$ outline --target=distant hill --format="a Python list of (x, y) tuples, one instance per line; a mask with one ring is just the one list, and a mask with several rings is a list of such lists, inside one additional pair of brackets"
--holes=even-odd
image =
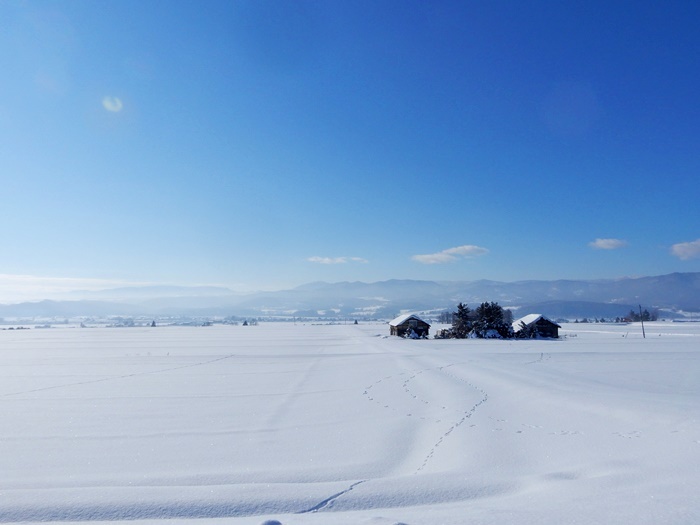
[(290, 290), (237, 294), (224, 287), (164, 287), (158, 286), (122, 288), (92, 292), (73, 292), (79, 300), (38, 302), (0, 305), (0, 317), (9, 318), (100, 316), (115, 315), (144, 316), (276, 316), (390, 318), (403, 311), (428, 311), (452, 310), (459, 301), (475, 306), (484, 301), (493, 301), (514, 309), (516, 314), (543, 313), (549, 316), (568, 318), (625, 316), (632, 308), (663, 309), (667, 317), (681, 311), (700, 312), (700, 273), (675, 273), (661, 276), (599, 280), (538, 280), (503, 282), (485, 280), (473, 281), (447, 281), (391, 280), (369, 283), (359, 282), (309, 283)]
[[(548, 301), (544, 302), (524, 305), (514, 310), (515, 317), (521, 317), (530, 313), (544, 313), (549, 317), (553, 319), (586, 319), (603, 318), (609, 320), (613, 320), (618, 317), (622, 318), (628, 315), (631, 310), (638, 311), (638, 305), (632, 304), (605, 303), (584, 301)], [(678, 318), (682, 316), (673, 310), (665, 309), (661, 311), (663, 318)], [(645, 307), (643, 307), (649, 310), (654, 310), (654, 307)]]
[(233, 291), (225, 287), (205, 286), (172, 286), (159, 285), (155, 286), (140, 286), (124, 287), (101, 290), (78, 290), (68, 293), (69, 300), (105, 300), (110, 301), (119, 300), (130, 301), (148, 299), (156, 297), (164, 298), (167, 297), (212, 297), (234, 295)]

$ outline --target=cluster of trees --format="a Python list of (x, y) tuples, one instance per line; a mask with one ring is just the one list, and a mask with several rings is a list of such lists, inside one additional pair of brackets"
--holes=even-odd
[(654, 310), (651, 314), (646, 308), (641, 313), (631, 310), (627, 317), (633, 322), (646, 321), (654, 321), (658, 320), (658, 311)]
[(577, 317), (573, 322), (577, 324), (580, 323), (626, 323), (634, 320), (627, 317), (618, 317), (607, 319), (603, 317), (599, 318), (595, 317), (590, 319), (585, 317), (580, 320)]
[(512, 312), (502, 308), (497, 302), (483, 302), (476, 309), (472, 310), (465, 304), (460, 302), (457, 306), (457, 310), (450, 313), (451, 328), (442, 330), (434, 338), (454, 338), (458, 339), (469, 338), (511, 338), (515, 336), (512, 327)]

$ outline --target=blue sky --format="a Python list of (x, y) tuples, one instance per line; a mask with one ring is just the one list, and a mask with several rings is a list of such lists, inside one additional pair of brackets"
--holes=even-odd
[(312, 281), (378, 280), (401, 278), (441, 280), (599, 278), (700, 271), (700, 103), (700, 35), (696, 28), (700, 7), (697, 2), (343, 1), (33, 1), (0, 1), (0, 146), (3, 240), (0, 274), (9, 284), (15, 277), (49, 286), (52, 279), (80, 287), (130, 283), (219, 284), (242, 290), (286, 288)]

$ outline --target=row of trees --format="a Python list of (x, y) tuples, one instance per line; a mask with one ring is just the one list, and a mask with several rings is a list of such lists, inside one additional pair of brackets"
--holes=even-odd
[(657, 321), (659, 318), (659, 312), (655, 309), (650, 312), (645, 308), (641, 313), (639, 311), (631, 310), (627, 316), (623, 317), (618, 317), (607, 319), (603, 317), (599, 319), (600, 318), (595, 317), (591, 319), (587, 318), (580, 319), (575, 319), (574, 323), (622, 323), (646, 321)]
[(643, 321), (654, 321), (658, 320), (658, 311), (654, 310), (651, 314), (647, 309), (644, 309), (642, 313), (633, 311), (632, 309), (628, 315), (629, 320), (636, 322)]
[(512, 327), (512, 311), (504, 309), (496, 302), (482, 302), (475, 310), (471, 310), (467, 305), (460, 302), (455, 312), (451, 312), (451, 328), (442, 330), (436, 334), (435, 338), (454, 338), (458, 339), (471, 338), (511, 338), (515, 336)]

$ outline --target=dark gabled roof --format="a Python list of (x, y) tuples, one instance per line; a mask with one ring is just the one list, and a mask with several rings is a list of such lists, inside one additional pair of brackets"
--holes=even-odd
[(395, 318), (395, 319), (389, 322), (389, 326), (399, 326), (407, 321), (412, 318), (417, 320), (429, 326), (431, 325), (416, 315), (414, 314), (405, 314)]
[(541, 320), (543, 320), (550, 323), (558, 328), (561, 328), (561, 326), (545, 316), (540, 314), (529, 314), (513, 322), (512, 325), (514, 332), (518, 332), (521, 328), (521, 323), (525, 323), (525, 326), (529, 326), (536, 323)]

